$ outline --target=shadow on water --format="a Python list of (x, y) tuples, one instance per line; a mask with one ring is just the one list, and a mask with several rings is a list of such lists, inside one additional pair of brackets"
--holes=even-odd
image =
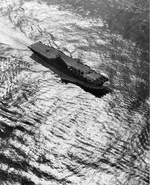
[[(93, 89), (87, 88), (79, 84), (73, 83), (74, 84), (78, 86), (84, 90), (85, 91), (92, 94), (93, 95), (98, 98), (100, 98), (107, 94), (112, 92), (112, 89), (106, 86), (104, 86), (100, 89), (97, 90)], [(66, 84), (71, 83), (70, 81), (64, 80), (62, 79), (60, 80)]]
[[(104, 86), (100, 89), (97, 90), (93, 89), (87, 88), (77, 83), (73, 82), (71, 82), (68, 80), (61, 79), (61, 81), (66, 84), (71, 83), (72, 83), (78, 86), (83, 89), (83, 90), (92, 94), (96, 97), (100, 98), (108, 93), (111, 93), (112, 91), (112, 89), (106, 86)], [(49, 65), (45, 62), (44, 61), (43, 59), (38, 56), (34, 53), (29, 57), (31, 58), (35, 61), (41, 64), (45, 67), (48, 68), (53, 71), (57, 71), (56, 70), (53, 66)], [(61, 78), (61, 76), (59, 77)]]

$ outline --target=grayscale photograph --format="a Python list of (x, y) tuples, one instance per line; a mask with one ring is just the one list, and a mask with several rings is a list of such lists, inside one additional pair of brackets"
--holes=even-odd
[(150, 126), (149, 115), (150, 109), (149, 76), (149, 0), (0, 0), (0, 185), (150, 185)]

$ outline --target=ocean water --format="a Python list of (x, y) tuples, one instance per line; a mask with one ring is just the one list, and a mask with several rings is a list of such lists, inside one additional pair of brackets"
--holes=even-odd
[[(149, 78), (148, 67), (147, 61), (142, 58), (142, 51), (132, 42), (124, 39), (119, 35), (115, 35), (103, 28), (103, 20), (90, 18), (86, 18), (67, 10), (63, 10), (57, 5), (49, 5), (42, 1), (1, 0), (0, 5), (0, 185), (113, 185), (149, 185), (149, 166), (150, 162), (149, 149), (149, 107), (150, 103), (148, 82)], [(98, 96), (86, 91), (77, 85), (70, 83), (66, 84), (62, 82), (60, 78), (49, 69), (36, 62), (30, 57), (32, 53), (26, 46), (38, 41), (41, 41), (46, 44), (58, 48), (66, 54), (78, 58), (97, 72), (106, 74), (109, 78), (109, 87), (111, 91), (103, 93)]]

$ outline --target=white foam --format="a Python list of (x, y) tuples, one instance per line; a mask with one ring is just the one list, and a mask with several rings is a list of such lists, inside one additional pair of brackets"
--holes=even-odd
[(22, 32), (18, 30), (20, 29), (14, 29), (10, 22), (4, 17), (0, 17), (0, 43), (2, 43), (8, 45), (13, 48), (18, 49), (23, 49), (28, 48), (26, 47), (34, 42), (28, 38), (22, 33), (20, 33)]

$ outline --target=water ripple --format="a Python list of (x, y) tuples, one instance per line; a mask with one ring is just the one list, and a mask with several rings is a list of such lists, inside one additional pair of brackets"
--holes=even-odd
[[(1, 11), (1, 25), (5, 25), (4, 29), (8, 28), (7, 34), (0, 30), (1, 39), (0, 60), (0, 161), (0, 183), (5, 184), (24, 185), (28, 184), (35, 185), (69, 185), (84, 184), (88, 185), (105, 184), (109, 185), (130, 184), (132, 185), (139, 184), (147, 185), (149, 180), (148, 174), (149, 162), (149, 126), (148, 121), (149, 113), (149, 102), (147, 94), (147, 75), (146, 64), (142, 66), (139, 49), (135, 51), (134, 44), (117, 36), (112, 35), (106, 30), (101, 30), (102, 26), (102, 21), (95, 22), (90, 19), (86, 19), (68, 11), (60, 11), (58, 6), (50, 6), (43, 2), (39, 3), (34, 1), (8, 1), (4, 0), (0, 3)], [(67, 54), (82, 59), (82, 62), (87, 64), (97, 71), (107, 73), (110, 78), (110, 86), (114, 91), (98, 97), (71, 83), (64, 83), (50, 70), (32, 60), (30, 51), (25, 47), (36, 40), (42, 40), (43, 42), (58, 48)]]

